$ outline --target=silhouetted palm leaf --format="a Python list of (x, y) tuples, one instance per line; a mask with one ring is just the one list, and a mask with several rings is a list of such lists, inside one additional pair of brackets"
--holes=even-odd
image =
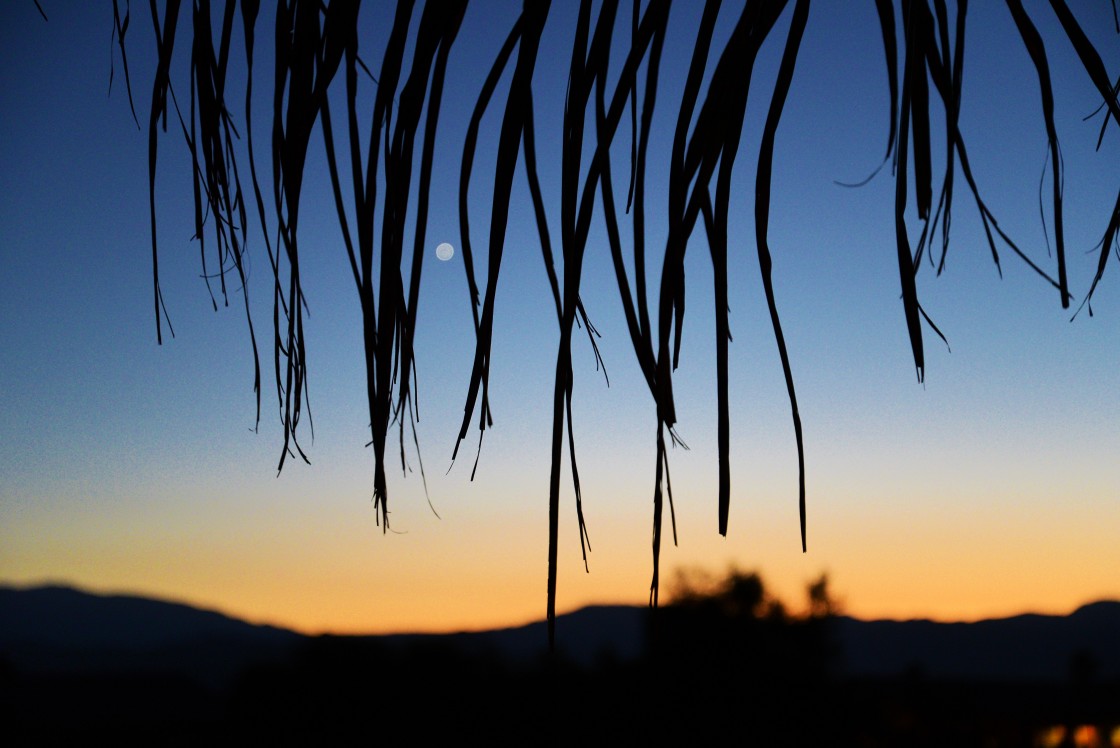
[[(554, 636), (561, 467), (566, 435), (584, 563), (589, 549), (572, 423), (572, 335), (577, 324), (587, 332), (599, 367), (603, 364), (581, 290), (583, 262), (598, 200), (630, 342), (657, 413), (650, 604), (658, 603), (664, 498), (675, 530), (667, 444), (678, 444), (672, 377), (682, 349), (686, 305), (685, 252), (701, 219), (713, 269), (718, 468), (717, 527), (727, 533), (731, 498), (729, 374), (729, 213), (742, 199), (752, 200), (761, 279), (789, 398), (798, 455), (801, 540), (806, 547), (805, 453), (790, 354), (782, 330), (773, 283), (769, 223), (775, 145), (809, 14), (809, 0), (795, 2), (773, 91), (759, 103), (767, 113), (757, 157), (753, 195), (734, 195), (731, 190), (758, 53), (785, 12), (788, 0), (745, 0), (721, 49), (713, 47), (722, 1), (705, 0), (680, 96), (665, 185), (667, 229), (653, 323), (647, 278), (647, 164), (663, 47), (670, 28), (670, 0), (631, 2), (629, 45), (612, 91), (607, 84), (620, 7), (618, 0), (581, 0), (576, 16), (563, 121), (558, 221), (551, 226), (537, 163), (533, 79), (550, 1), (526, 2), (495, 55), (467, 126), (459, 180), (460, 234), (476, 344), (453, 460), (477, 414), (480, 442), (491, 421), (489, 382), (495, 310), (518, 161), (524, 165), (543, 262), (559, 325), (551, 445), (547, 606), (550, 642)], [(307, 459), (296, 433), (308, 396), (301, 261), (297, 239), (304, 171), (314, 126), (320, 127), (338, 220), (361, 307), (377, 520), (389, 529), (385, 457), (389, 427), (396, 421), (404, 470), (405, 419), (416, 418), (415, 341), (434, 154), (445, 74), (468, 0), (425, 3), (417, 17), (415, 0), (398, 0), (377, 77), (372, 76), (358, 54), (359, 0), (282, 0), (276, 11), (271, 157), (273, 220), (267, 217), (255, 161), (250, 107), (258, 0), (242, 0), (247, 72), (245, 127), (255, 202), (273, 274), (273, 357), (284, 442), (279, 467), (290, 454)], [(957, 0), (954, 14), (945, 0), (887, 0), (875, 0), (886, 65), (890, 110), (885, 157), (893, 165), (895, 238), (903, 312), (919, 381), (926, 375), (921, 320), (945, 339), (918, 300), (916, 273), (941, 230), (940, 274), (947, 258), (957, 164), (977, 206), (994, 263), (1001, 269), (995, 236), (1059, 291), (1063, 307), (1070, 303), (1063, 223), (1062, 168), (1046, 45), (1020, 0), (1005, 1), (1037, 74), (1049, 149), (1057, 271), (1055, 280), (1005, 233), (983, 199), (959, 128), (968, 0)], [(248, 228), (226, 81), (236, 2), (226, 2), (215, 47), (209, 3), (192, 3), (189, 122), (178, 112), (192, 161), (195, 224), (206, 280), (218, 279), (223, 302), (228, 304), (227, 270), (235, 269), (248, 316), (245, 262)], [(162, 18), (150, 0), (158, 49), (149, 120), (149, 186), (157, 340), (166, 314), (159, 284), (155, 195), (158, 129), (175, 97), (169, 76), (181, 2), (168, 0)], [(492, 169), (485, 284), (478, 284), (469, 213), (471, 183), (482, 120), (509, 65), (513, 64)], [(1101, 139), (1109, 122), (1120, 122), (1120, 78), (1113, 84), (1102, 60), (1063, 0), (1051, 0), (1050, 6), (1104, 104)], [(625, 211), (631, 212), (632, 277), (628, 275), (610, 156), (628, 108), (630, 131)], [(1120, 233), (1120, 194), (1103, 236), (1095, 274), (1083, 305), (1093, 296)], [(344, 70), (345, 144), (339, 152), (331, 112), (330, 91), (339, 67)], [(377, 86), (368, 123), (358, 113), (360, 66)], [(944, 113), (944, 164), (935, 163), (931, 114), (940, 105)], [(205, 221), (211, 220), (218, 272), (206, 271)], [(123, 55), (128, 19), (114, 2), (114, 32)], [(906, 216), (911, 208), (922, 226), (914, 242)], [(350, 180), (345, 185), (338, 158), (348, 156)], [(936, 205), (934, 172), (943, 168)], [(256, 365), (256, 340), (250, 317), (249, 330)], [(411, 253), (404, 246), (409, 227), (413, 226)], [(259, 364), (254, 385), (259, 402)]]

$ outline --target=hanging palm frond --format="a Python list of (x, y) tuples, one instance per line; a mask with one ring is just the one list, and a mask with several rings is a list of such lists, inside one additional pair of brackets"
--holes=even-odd
[[(584, 564), (590, 548), (574, 449), (572, 339), (577, 324), (587, 331), (598, 365), (603, 364), (581, 289), (583, 264), (598, 203), (630, 341), (656, 412), (651, 604), (658, 604), (662, 516), (666, 497), (676, 540), (667, 444), (678, 443), (672, 377), (679, 363), (686, 305), (685, 254), (701, 221), (713, 269), (718, 465), (717, 530), (727, 534), (731, 499), (729, 373), (729, 214), (741, 204), (753, 205), (761, 280), (788, 393), (798, 455), (801, 544), (806, 547), (806, 457), (791, 360), (778, 312), (769, 229), (774, 151), (810, 12), (808, 0), (793, 3), (776, 78), (759, 101), (750, 98), (759, 52), (787, 13), (788, 0), (744, 0), (720, 47), (715, 31), (725, 15), (721, 0), (705, 0), (680, 98), (667, 103), (678, 110), (665, 183), (660, 185), (668, 227), (655, 305), (647, 285), (647, 213), (651, 131), (664, 45), (672, 27), (670, 0), (632, 1), (628, 49), (618, 56), (620, 2), (581, 0), (576, 12), (564, 105), (558, 205), (546, 204), (537, 164), (533, 82), (543, 33), (554, 11), (549, 0), (526, 2), (495, 52), (466, 129), (458, 188), (461, 242), (476, 343), (453, 460), (476, 417), (480, 440), (492, 423), (489, 389), (495, 306), (519, 162), (523, 166), (559, 330), (554, 386), (550, 476), (547, 607), (550, 643), (554, 636), (561, 469), (566, 435)], [(245, 128), (253, 196), (273, 274), (273, 359), (283, 439), (279, 468), (293, 454), (307, 460), (297, 435), (309, 392), (298, 230), (304, 174), (314, 129), (319, 126), (338, 220), (360, 305), (374, 473), (373, 492), (377, 521), (389, 529), (385, 460), (389, 429), (397, 423), (403, 469), (406, 420), (415, 418), (415, 339), (434, 156), (445, 77), (468, 0), (396, 3), (380, 68), (373, 76), (359, 55), (359, 0), (282, 0), (276, 10), (271, 150), (272, 221), (266, 216), (253, 142), (251, 101), (258, 0), (241, 1), (246, 58)], [(875, 0), (885, 59), (890, 107), (885, 163), (893, 165), (896, 252), (903, 312), (918, 380), (925, 378), (922, 320), (944, 339), (918, 299), (916, 277), (926, 251), (940, 274), (947, 258), (957, 166), (976, 204), (994, 262), (1000, 268), (996, 236), (1059, 292), (1063, 308), (1072, 302), (1064, 236), (1061, 157), (1046, 42), (1020, 0), (1005, 0), (1010, 17), (1036, 70), (1048, 143), (1056, 280), (1005, 234), (981, 194), (960, 127), (968, 1), (902, 0)], [(162, 12), (150, 0), (158, 52), (148, 129), (154, 300), (159, 341), (166, 316), (158, 270), (155, 179), (160, 126), (165, 132), (170, 98), (192, 159), (195, 230), (208, 289), (215, 279), (224, 304), (228, 304), (227, 272), (236, 272), (252, 339), (259, 421), (260, 375), (244, 270), (249, 230), (227, 79), (237, 1), (224, 3), (215, 47), (210, 2), (192, 2), (188, 113), (181, 112), (170, 75), (181, 2), (168, 0)], [(469, 211), (483, 115), (492, 107), (501, 107), (486, 243), (486, 278), (479, 285)], [(1051, 9), (1103, 102), (1102, 132), (1120, 120), (1119, 87), (1065, 2), (1050, 0)], [(741, 152), (745, 119), (754, 106), (766, 112), (751, 194), (734, 194), (731, 181)], [(627, 110), (630, 129), (625, 211), (631, 215), (631, 276), (628, 272), (611, 160)], [(1095, 292), (1120, 233), (1120, 194), (1103, 235), (1096, 271), (1083, 305)], [(359, 67), (375, 82), (372, 116), (363, 128)], [(944, 113), (944, 163), (935, 164), (932, 113), (939, 105)], [(114, 4), (114, 32), (123, 56), (130, 14)], [(345, 105), (342, 146), (337, 148), (331, 101), (341, 95)], [(210, 271), (206, 251), (206, 222), (211, 222), (216, 270)], [(500, 81), (512, 67), (504, 102), (493, 101)], [(906, 215), (912, 210), (921, 226), (915, 242)], [(612, 60), (622, 60), (612, 89), (608, 73)], [(559, 215), (559, 242), (551, 234), (549, 215)], [(940, 257), (930, 249), (941, 230)], [(554, 266), (557, 247), (563, 264), (561, 277)]]

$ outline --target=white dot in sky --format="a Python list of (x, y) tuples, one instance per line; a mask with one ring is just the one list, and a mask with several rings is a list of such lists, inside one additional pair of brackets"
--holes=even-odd
[(454, 248), (450, 243), (442, 242), (436, 248), (436, 255), (439, 260), (444, 261), (448, 261), (454, 256)]

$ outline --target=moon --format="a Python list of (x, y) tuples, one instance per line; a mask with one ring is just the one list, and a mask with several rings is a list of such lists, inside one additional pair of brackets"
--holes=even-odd
[(455, 251), (453, 246), (450, 243), (444, 242), (438, 245), (435, 250), (437, 258), (441, 261), (448, 261), (452, 259)]

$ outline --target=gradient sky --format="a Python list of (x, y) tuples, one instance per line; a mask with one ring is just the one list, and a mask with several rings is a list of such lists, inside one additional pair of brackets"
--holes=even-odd
[[(474, 352), (462, 257), (434, 262), (437, 242), (460, 243), (455, 204), (462, 139), (475, 92), (519, 4), (479, 2), (468, 13), (453, 55), (441, 126), (417, 344), (421, 443), (434, 517), (419, 478), (390, 468), (391, 534), (375, 525), (358, 307), (320, 155), (321, 139), (314, 136), (301, 225), (314, 440), (303, 434), (313, 465), (291, 463), (275, 476), (282, 438), (266, 349), (260, 433), (254, 434), (251, 351), (239, 296), (216, 314), (210, 309), (193, 234), (188, 157), (174, 130), (161, 140), (157, 185), (163, 290), (176, 337), (157, 347), (153, 318), (147, 192), (147, 135), (132, 123), (108, 3), (45, 3), (49, 24), (27, 3), (4, 3), (0, 33), (0, 489), (0, 584), (62, 583), (176, 599), (306, 631), (369, 632), (477, 628), (521, 623), (544, 616), (550, 409), (557, 330), (523, 179), (519, 180), (498, 301), (492, 369), (493, 430), (485, 437), (476, 480), (469, 481), (476, 433), (446, 475)], [(951, 353), (927, 330), (927, 383), (916, 382), (899, 296), (889, 173), (854, 191), (833, 184), (865, 177), (881, 160), (888, 124), (883, 54), (872, 2), (814, 4), (777, 143), (771, 237), (776, 288), (806, 429), (809, 553), (801, 554), (798, 534), (796, 449), (753, 247), (753, 161), (790, 10), (763, 52), (737, 169), (731, 225), (732, 505), (728, 537), (716, 534), (716, 465), (711, 270), (705, 247), (694, 241), (688, 257), (689, 305), (678, 383), (680, 434), (692, 449), (670, 454), (680, 545), (662, 547), (669, 592), (674, 568), (758, 569), (777, 594), (797, 605), (807, 581), (826, 571), (847, 612), (860, 616), (971, 619), (1027, 611), (1064, 612), (1093, 599), (1120, 597), (1120, 393), (1120, 312), (1116, 266), (1110, 267), (1089, 315), (1060, 309), (1058, 293), (1005, 250), (999, 279), (969, 194), (958, 184), (947, 270), (918, 276), (924, 306), (949, 338)], [(648, 599), (655, 417), (626, 332), (600, 223), (586, 258), (583, 298), (602, 336), (609, 390), (583, 338), (574, 344), (576, 445), (591, 543), (590, 575), (583, 572), (570, 487), (562, 506), (558, 609)], [(1039, 180), (1047, 150), (1036, 76), (1003, 5), (971, 5), (961, 125), (984, 197), (1006, 231), (1051, 271), (1039, 212)], [(1094, 150), (1101, 119), (1082, 121), (1100, 102), (1045, 4), (1026, 3), (1049, 46), (1065, 168), (1066, 223), (1073, 292), (1082, 299), (1120, 179), (1117, 128)], [(535, 81), (539, 154), (554, 227), (562, 103), (575, 2), (555, 2)], [(665, 153), (697, 18), (686, 2), (674, 10), (651, 160)], [(146, 4), (136, 4), (128, 37), (137, 115), (146, 124), (155, 50)], [(250, 237), (250, 299), (266, 341), (271, 315), (270, 271), (259, 232)], [(1115, 78), (1120, 46), (1108, 2), (1080, 18)], [(380, 58), (386, 30), (369, 5), (362, 30), (363, 57), (372, 67)], [(270, 20), (261, 19), (257, 87), (268, 96)], [(658, 170), (650, 168), (651, 241), (663, 241)], [(484, 241), (487, 183), (475, 177), (474, 242)], [(479, 164), (489, 164), (499, 116), (487, 118)], [(266, 145), (269, 106), (256, 107)]]

